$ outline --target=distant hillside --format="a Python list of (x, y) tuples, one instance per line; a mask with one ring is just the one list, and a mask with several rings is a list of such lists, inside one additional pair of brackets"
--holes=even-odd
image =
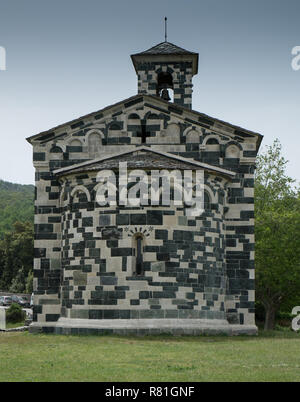
[(12, 183), (0, 180), (0, 238), (3, 238), (4, 233), (11, 230), (13, 224), (17, 221), (26, 222), (24, 221), (29, 221), (33, 222), (34, 210), (34, 185), (24, 185)]

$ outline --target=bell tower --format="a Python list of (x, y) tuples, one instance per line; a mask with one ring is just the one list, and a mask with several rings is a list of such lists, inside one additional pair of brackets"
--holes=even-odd
[(165, 41), (143, 52), (131, 55), (132, 60), (138, 77), (138, 93), (157, 96), (167, 101), (172, 101), (176, 104), (192, 109), (192, 77), (198, 73), (198, 53), (190, 52), (169, 42)]

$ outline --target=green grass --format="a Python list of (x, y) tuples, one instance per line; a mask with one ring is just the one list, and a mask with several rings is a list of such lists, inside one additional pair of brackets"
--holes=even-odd
[(300, 381), (300, 335), (290, 331), (273, 331), (261, 333), (258, 337), (228, 337), (224, 336), (214, 337), (183, 337), (161, 336), (144, 337), (94, 336), (67, 336), (21, 333), (0, 333), (0, 381), (118, 381), (123, 382), (132, 381), (136, 382), (147, 381), (252, 381)]
[(24, 321), (21, 322), (13, 323), (6, 322), (6, 329), (8, 329), (20, 327), (24, 326)]

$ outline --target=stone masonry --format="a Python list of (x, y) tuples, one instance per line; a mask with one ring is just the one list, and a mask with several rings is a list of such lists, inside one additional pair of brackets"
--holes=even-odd
[[(165, 332), (177, 334), (225, 333), (229, 334), (256, 333), (254, 317), (254, 179), (255, 159), (262, 139), (261, 135), (192, 110), (192, 77), (198, 70), (198, 54), (186, 51), (168, 42), (164, 42), (144, 52), (133, 55), (132, 59), (138, 76), (138, 94), (108, 107), (28, 138), (33, 147), (33, 162), (36, 170), (34, 287), (35, 301), (33, 323), (30, 330), (68, 334), (89, 333), (151, 334)], [(126, 162), (129, 173), (142, 168), (149, 176), (151, 171), (176, 170), (183, 174), (186, 170), (202, 171), (204, 175), (204, 212), (198, 216), (188, 216), (186, 205), (144, 205), (137, 207), (125, 205), (101, 206), (97, 203), (96, 194), (99, 187), (97, 173), (106, 169), (113, 170), (118, 178), (119, 162)], [(162, 90), (173, 91), (173, 102), (169, 102), (160, 95)]]

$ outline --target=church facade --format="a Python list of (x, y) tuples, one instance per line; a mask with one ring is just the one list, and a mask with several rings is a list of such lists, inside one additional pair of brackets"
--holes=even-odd
[[(34, 320), (29, 330), (69, 334), (93, 333), (146, 334), (166, 333), (179, 334), (225, 333), (229, 334), (256, 333), (254, 314), (255, 291), (254, 286), (254, 180), (255, 159), (262, 139), (261, 135), (192, 110), (192, 77), (198, 72), (198, 54), (181, 48), (168, 42), (163, 42), (146, 51), (131, 56), (138, 79), (138, 94), (108, 107), (28, 138), (29, 143), (33, 146), (33, 162), (36, 170), (34, 288)], [(120, 178), (131, 177), (138, 183), (145, 182), (148, 190), (151, 177), (166, 172), (171, 174), (169, 183), (163, 185), (163, 191), (169, 184), (170, 202), (164, 203), (159, 192), (154, 203), (149, 190), (143, 203), (135, 204), (120, 202), (120, 191), (112, 203), (99, 202), (99, 192), (103, 186), (102, 173), (109, 171), (120, 184)], [(182, 178), (188, 171), (202, 176), (203, 210), (198, 214), (191, 214), (191, 204), (176, 202), (176, 187), (171, 179), (174, 172)], [(130, 183), (125, 181), (124, 188), (130, 191)], [(102, 198), (108, 194), (102, 191)]]

